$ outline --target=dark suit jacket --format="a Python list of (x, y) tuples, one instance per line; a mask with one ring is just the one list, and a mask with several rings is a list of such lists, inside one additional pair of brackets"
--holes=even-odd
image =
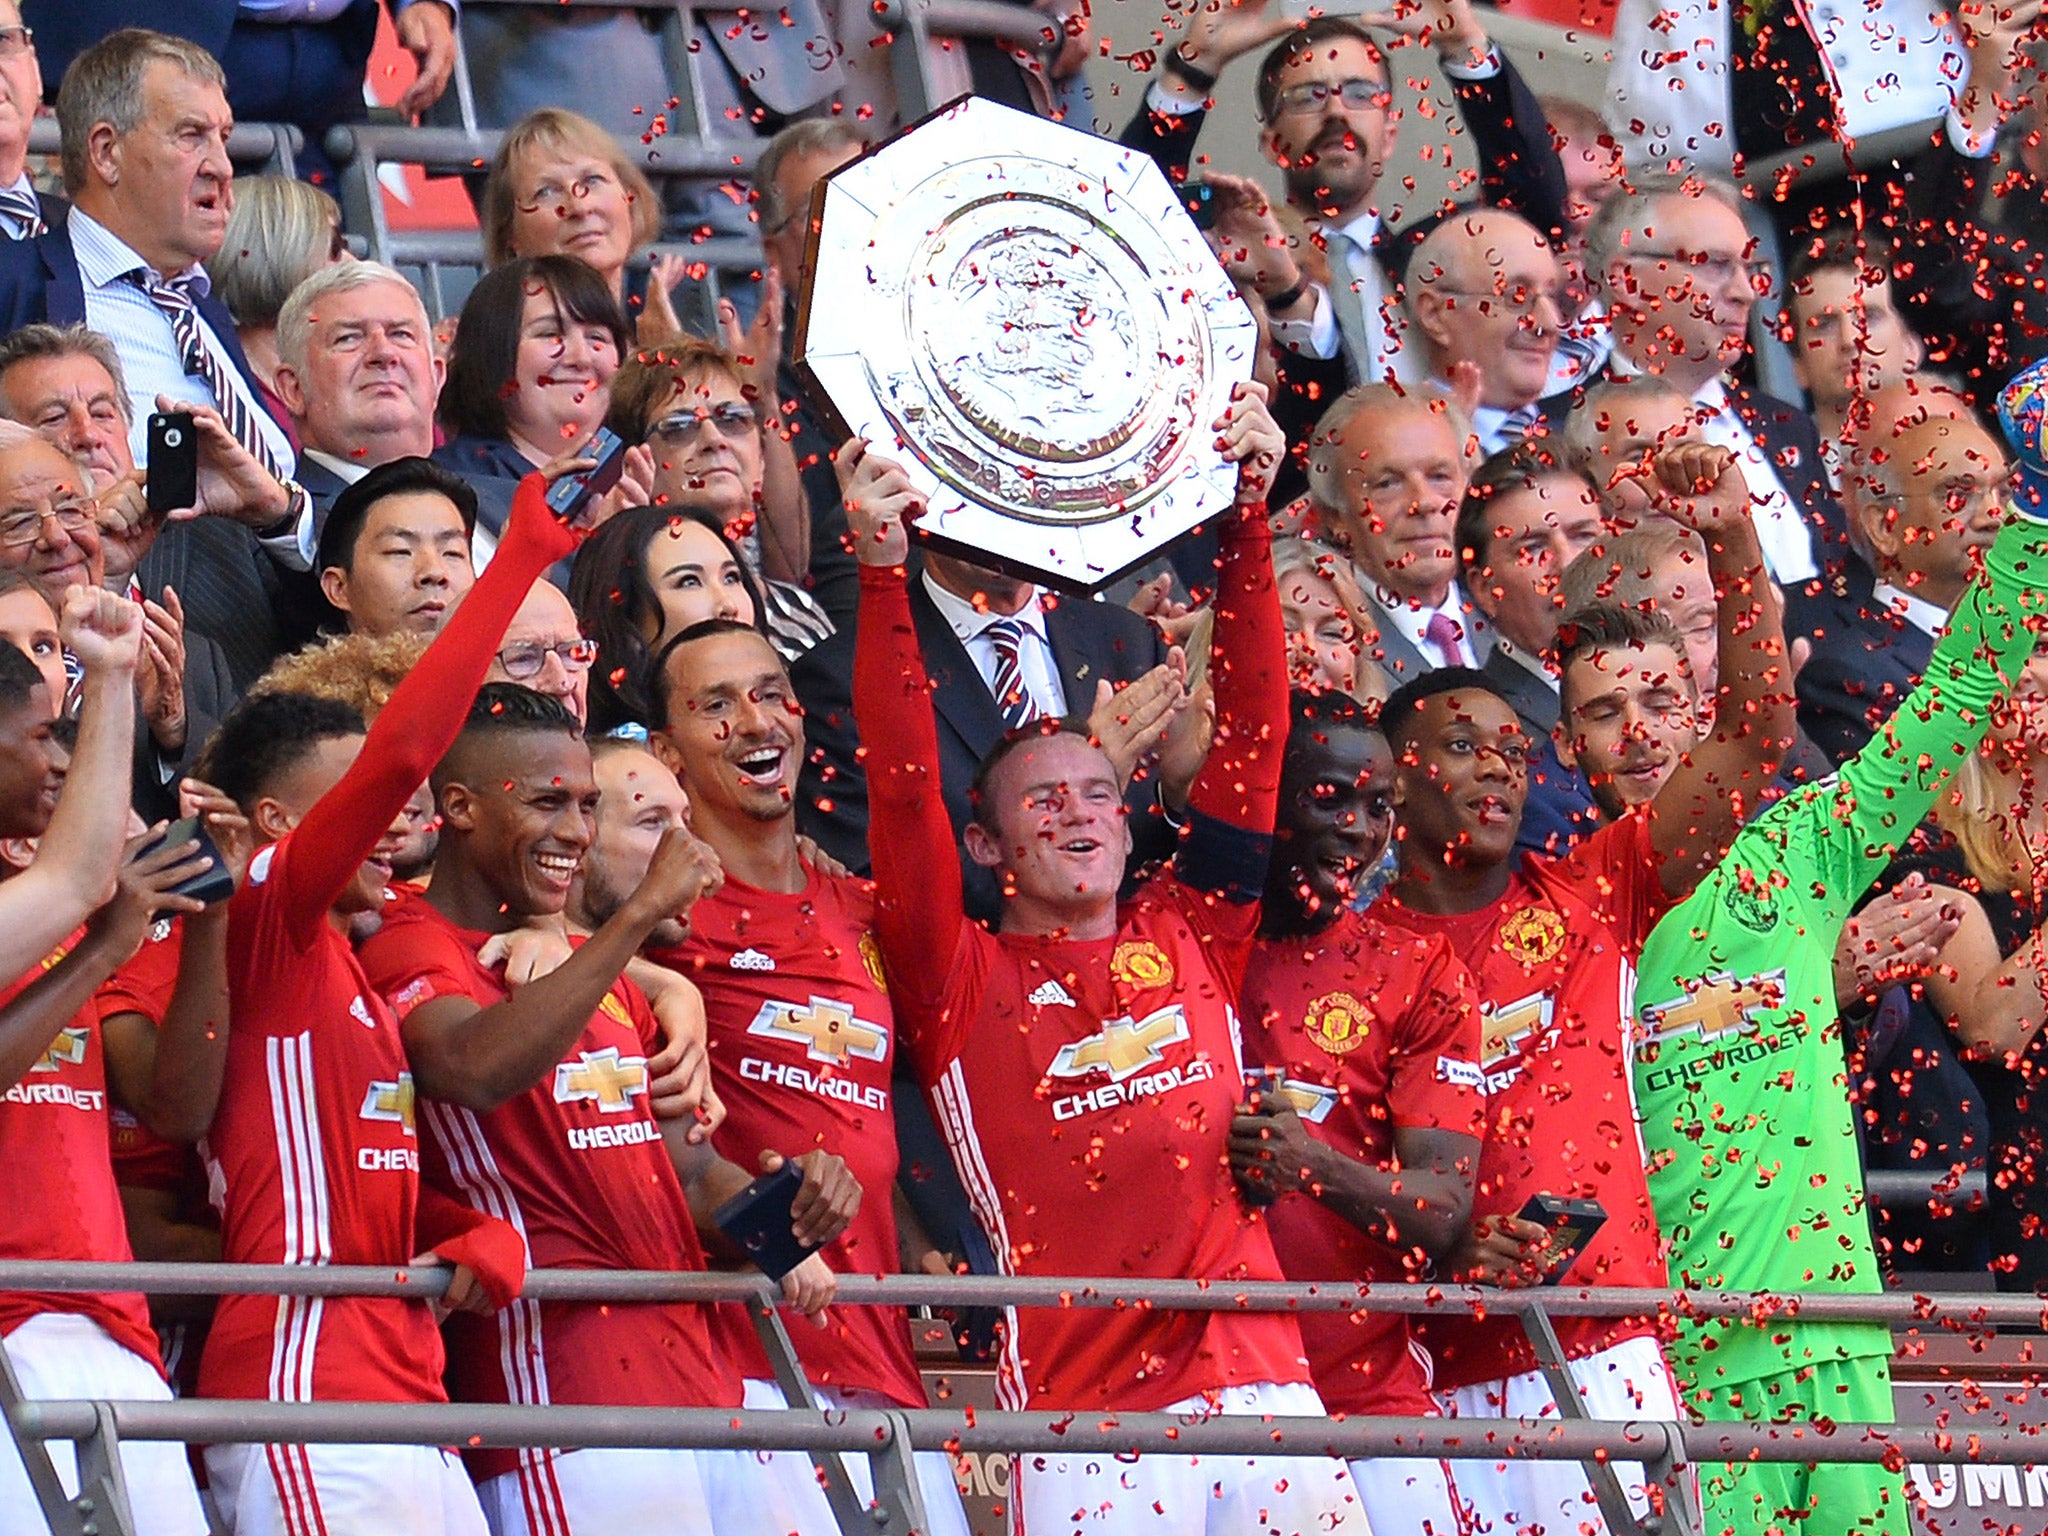
[(231, 685), (229, 700), (248, 690), (279, 656), (292, 647), (290, 577), (268, 555), (247, 528), (223, 518), (205, 517), (166, 524), (139, 566), (136, 577), (149, 597), (158, 599), (165, 585), (175, 589), (185, 609), (190, 663), (193, 637), (202, 638), (219, 647)]
[(1815, 650), (1795, 682), (1800, 726), (1837, 766), (1856, 753), (1898, 708), (1929, 665), (1934, 638), (1873, 602), (1838, 608), (1837, 628)]
[[(139, 713), (136, 731), (132, 804), (147, 823), (178, 818), (178, 784), (244, 690), (238, 686), (222, 646), (188, 626), (185, 638), (186, 657), (183, 677), (187, 718), (186, 744), (182, 752), (166, 764)], [(163, 770), (167, 766), (172, 770), (167, 780)]]
[(1556, 855), (1598, 827), (1598, 814), (1589, 786), (1579, 773), (1564, 766), (1558, 757), (1553, 732), (1560, 715), (1559, 696), (1512, 659), (1497, 650), (1486, 658), (1483, 670), (1515, 710), (1531, 742), (1528, 791), (1516, 847), (1522, 850)]
[[(843, 629), (800, 658), (790, 672), (805, 712), (806, 756), (796, 802), (799, 828), (850, 869), (864, 873), (871, 865), (867, 846), (868, 798), (851, 698), (855, 634)], [(1006, 732), (988, 685), (917, 576), (909, 584), (912, 613), (934, 688), (943, 797), (957, 836), (970, 819), (969, 789), (977, 765)], [(1046, 627), (1071, 712), (1086, 713), (1098, 681), (1131, 682), (1165, 660), (1165, 647), (1150, 624), (1121, 606), (1064, 598), (1046, 612)], [(1154, 810), (1155, 786), (1144, 778), (1132, 786), (1132, 830), (1138, 845), (1134, 863), (1170, 852), (1173, 832)], [(989, 922), (1000, 916), (1000, 897), (995, 877), (960, 850), (968, 915)]]

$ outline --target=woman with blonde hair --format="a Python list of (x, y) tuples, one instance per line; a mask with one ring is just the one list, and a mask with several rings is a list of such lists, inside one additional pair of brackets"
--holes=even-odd
[(670, 299), (671, 289), (687, 275), (689, 262), (681, 256), (654, 255), (643, 298), (629, 291), (628, 263), (657, 239), (664, 215), (660, 201), (644, 172), (608, 132), (592, 120), (563, 108), (544, 106), (507, 130), (487, 178), (480, 213), (487, 265), (494, 269), (519, 258), (565, 255), (580, 258), (600, 273), (623, 312), (635, 315), (636, 338), (642, 346), (656, 346), (683, 334)]
[(238, 176), (232, 184), (233, 205), (222, 247), (206, 265), (214, 296), (228, 309), (257, 382), (278, 421), (289, 421), (272, 387), (280, 361), (276, 338), (278, 318), (290, 294), (315, 271), (353, 259), (342, 233), (340, 209), (327, 193), (305, 182), (281, 175)]

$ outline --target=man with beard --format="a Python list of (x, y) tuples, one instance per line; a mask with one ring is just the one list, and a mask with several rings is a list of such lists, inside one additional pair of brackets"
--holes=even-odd
[[(1256, 1087), (1232, 1124), (1230, 1160), (1243, 1188), (1273, 1205), (1267, 1220), (1289, 1278), (1396, 1282), (1421, 1278), (1459, 1242), (1469, 1218), (1484, 1121), (1478, 1008), (1472, 978), (1441, 937), (1419, 937), (1352, 908), (1359, 880), (1378, 865), (1392, 832), (1393, 756), (1354, 700), (1299, 692), (1293, 696), (1272, 859), (1261, 910), (1260, 934), (1241, 999), (1248, 1082), (1273, 1069), (1281, 1078)], [(1316, 1388), (1331, 1413), (1406, 1416), (1434, 1415), (1427, 1363), (1403, 1314), (1302, 1314), (1302, 1334)], [(1454, 1536), (1468, 1528), (1468, 1512), (1447, 1462), (1383, 1458), (1351, 1461), (1352, 1477), (1374, 1530)]]

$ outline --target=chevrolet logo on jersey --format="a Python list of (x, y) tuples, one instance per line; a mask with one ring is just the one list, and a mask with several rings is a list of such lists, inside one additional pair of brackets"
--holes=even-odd
[(1644, 1044), (1694, 1033), (1708, 1043), (1727, 1035), (1746, 1032), (1762, 1022), (1756, 1016), (1784, 1005), (1786, 970), (1780, 968), (1755, 977), (1739, 980), (1729, 972), (1711, 973), (1679, 1000), (1643, 1008)]
[(413, 1078), (409, 1073), (401, 1073), (396, 1081), (374, 1081), (369, 1085), (360, 1112), (361, 1119), (400, 1123), (408, 1135), (415, 1135), (415, 1092)]
[(1489, 1087), (1496, 1067), (1520, 1053), (1528, 1041), (1539, 1033), (1548, 1031), (1553, 1021), (1554, 1003), (1550, 993), (1540, 992), (1506, 1004), (1482, 1006), (1482, 1066), (1489, 1074)]
[(1272, 1101), (1281, 1108), (1294, 1110), (1302, 1120), (1319, 1124), (1325, 1121), (1339, 1101), (1339, 1094), (1336, 1088), (1285, 1076), (1278, 1091), (1272, 1095)]
[(554, 1096), (559, 1103), (596, 1102), (603, 1113), (617, 1113), (629, 1110), (633, 1098), (649, 1091), (645, 1057), (622, 1057), (616, 1046), (597, 1052), (581, 1052), (577, 1061), (560, 1063), (556, 1070)]
[(1121, 1081), (1144, 1068), (1164, 1061), (1166, 1047), (1191, 1038), (1184, 1011), (1178, 1004), (1159, 1009), (1136, 1024), (1128, 1018), (1108, 1021), (1097, 1034), (1062, 1047), (1047, 1071), (1054, 1077), (1081, 1077), (1096, 1071), (1107, 1071), (1113, 1081)]
[(86, 1059), (89, 1031), (84, 1027), (68, 1026), (61, 1030), (31, 1070), (38, 1072), (57, 1072), (67, 1065), (81, 1065)]
[(752, 1034), (805, 1045), (809, 1059), (844, 1066), (850, 1058), (879, 1062), (887, 1057), (889, 1037), (886, 1029), (856, 1017), (849, 1005), (814, 995), (805, 1006), (778, 999), (764, 1002), (747, 1032)]

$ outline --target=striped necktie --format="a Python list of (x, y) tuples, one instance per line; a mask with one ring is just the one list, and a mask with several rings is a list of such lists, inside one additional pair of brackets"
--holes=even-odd
[(14, 237), (23, 240), (33, 239), (45, 233), (48, 226), (42, 215), (39, 200), (33, 192), (19, 187), (0, 189), (0, 214), (15, 220), (20, 232)]
[(1015, 620), (1001, 619), (988, 624), (982, 632), (994, 651), (995, 667), (991, 688), (1008, 730), (1019, 730), (1033, 723), (1041, 714), (1023, 677), (1020, 648), (1025, 627)]
[(166, 282), (155, 281), (145, 269), (128, 274), (170, 321), (186, 373), (205, 379), (212, 391), (221, 419), (240, 444), (276, 479), (283, 481), (286, 477), (257, 426), (252, 408), (236, 386), (225, 363), (201, 340), (201, 321), (189, 288), (191, 278), (181, 278)]

